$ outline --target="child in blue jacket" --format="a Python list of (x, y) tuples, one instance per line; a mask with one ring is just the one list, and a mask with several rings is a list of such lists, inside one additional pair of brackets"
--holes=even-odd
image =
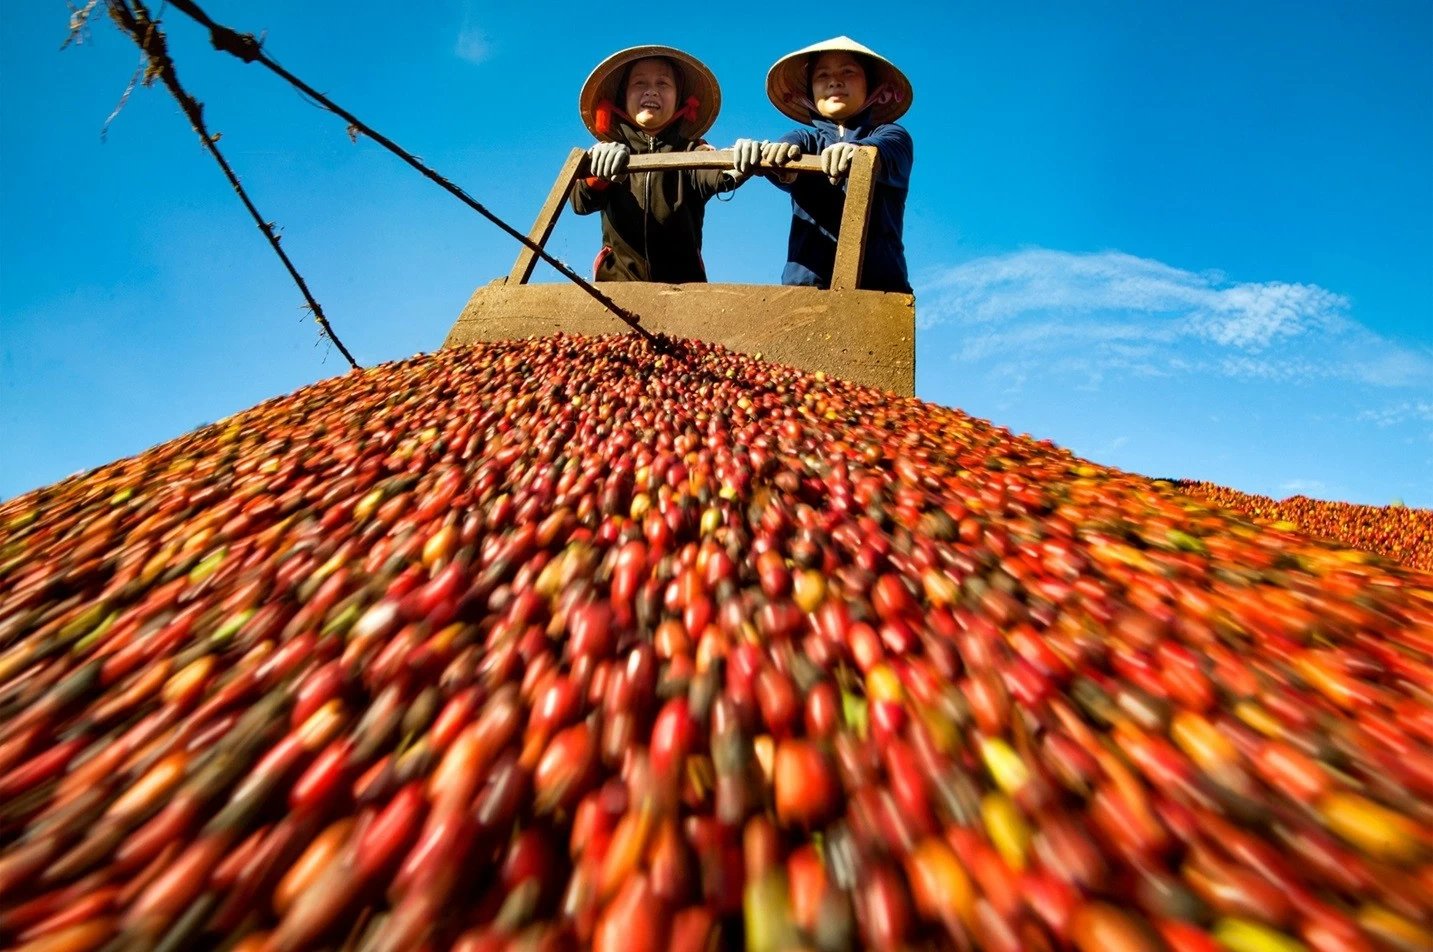
[(791, 173), (768, 176), (778, 188), (791, 193), (793, 217), (782, 284), (828, 288), (830, 284), (845, 195), (845, 179), (858, 146), (876, 146), (879, 159), (860, 288), (873, 290), (911, 292), (902, 240), (904, 211), (913, 159), (913, 143), (909, 132), (895, 122), (910, 106), (914, 93), (908, 80), (892, 63), (848, 37), (838, 37), (789, 54), (772, 66), (767, 78), (768, 97), (782, 113), (813, 128), (793, 130), (775, 142), (737, 140), (735, 168), (740, 175), (750, 174), (759, 163), (780, 166), (804, 154), (820, 154), (826, 177)]

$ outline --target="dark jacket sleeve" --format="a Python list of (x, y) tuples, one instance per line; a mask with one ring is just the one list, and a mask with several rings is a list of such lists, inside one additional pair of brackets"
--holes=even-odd
[(610, 183), (592, 184), (588, 179), (578, 178), (575, 183), (571, 196), (571, 202), (574, 212), (579, 215), (586, 215), (603, 210), (607, 205), (607, 191), (612, 187)]
[[(795, 144), (799, 146), (803, 154), (813, 154), (817, 152), (817, 135), (814, 130), (802, 129), (796, 129), (778, 138), (778, 142)], [(767, 175), (768, 180), (779, 189), (790, 192), (795, 184), (803, 177), (798, 174), (794, 175), (791, 181), (783, 181), (776, 175)]]
[(725, 170), (717, 169), (697, 169), (688, 171), (692, 186), (701, 197), (703, 201), (709, 200), (716, 195), (734, 190), (746, 181), (736, 178)]
[(894, 123), (877, 126), (868, 136), (853, 142), (857, 145), (877, 147), (880, 159), (876, 181), (900, 189), (908, 189), (913, 159), (913, 141), (908, 131)]

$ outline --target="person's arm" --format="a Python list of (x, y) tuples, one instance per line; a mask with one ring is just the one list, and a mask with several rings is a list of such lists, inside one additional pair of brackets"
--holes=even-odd
[[(681, 172), (703, 201), (709, 200), (716, 195), (734, 190), (746, 181), (750, 176), (737, 173), (734, 169), (688, 169)], [(688, 151), (717, 151), (715, 147), (703, 139), (689, 146)]]
[[(816, 134), (813, 130), (795, 129), (774, 141), (797, 145), (800, 149), (802, 154), (811, 154), (817, 150), (817, 141)], [(790, 192), (800, 174), (796, 172), (783, 172), (781, 173), (765, 173), (768, 180), (779, 189)]]
[(688, 170), (693, 186), (704, 201), (717, 195), (734, 190), (747, 181), (752, 176), (739, 174), (733, 169), (696, 169)]
[(577, 178), (571, 196), (571, 206), (577, 215), (586, 215), (601, 211), (607, 207), (607, 192), (614, 183), (595, 177)]
[(908, 188), (913, 159), (913, 139), (904, 127), (891, 123), (876, 127), (869, 136), (854, 141), (855, 145), (876, 147), (880, 158), (876, 178), (877, 182), (899, 188)]
[(625, 178), (630, 152), (625, 144), (613, 142), (600, 142), (588, 150), (591, 175), (577, 182), (574, 189), (572, 200), (574, 211), (580, 215), (589, 214), (606, 206), (606, 191), (612, 184)]

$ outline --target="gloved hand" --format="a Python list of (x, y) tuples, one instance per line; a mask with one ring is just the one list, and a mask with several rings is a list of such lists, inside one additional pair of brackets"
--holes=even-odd
[(801, 147), (793, 143), (779, 142), (762, 142), (761, 147), (761, 157), (763, 164), (780, 167), (799, 158), (802, 153)]
[(737, 139), (733, 147), (734, 157), (733, 168), (738, 176), (746, 176), (756, 171), (762, 160), (763, 148), (770, 143), (746, 138)]
[(735, 154), (734, 169), (738, 176), (745, 176), (757, 172), (760, 166), (783, 166), (802, 155), (800, 147), (790, 143), (748, 139), (738, 139), (732, 148)]
[(591, 175), (609, 181), (616, 181), (625, 175), (631, 150), (624, 144), (615, 142), (603, 142), (595, 145), (588, 151)]
[(848, 174), (859, 147), (853, 143), (838, 142), (826, 147), (821, 154), (822, 169), (834, 185)]

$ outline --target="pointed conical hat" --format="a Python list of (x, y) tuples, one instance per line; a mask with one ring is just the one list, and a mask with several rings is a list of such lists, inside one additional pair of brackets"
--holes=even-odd
[[(596, 139), (612, 139), (614, 134), (599, 132), (596, 117), (598, 105), (606, 99), (622, 108), (622, 91), (616, 88), (626, 68), (635, 61), (651, 57), (662, 57), (671, 61), (680, 72), (679, 82), (683, 99), (694, 96), (699, 100), (695, 120), (681, 119), (678, 129), (685, 138), (692, 140), (700, 138), (714, 123), (721, 106), (720, 88), (715, 76), (707, 66), (691, 55), (671, 47), (659, 45), (645, 45), (624, 49), (603, 60), (590, 74), (580, 91), (579, 108), (585, 126)], [(684, 102), (678, 101), (677, 108), (682, 108)]]
[(874, 68), (874, 75), (868, 77), (869, 91), (873, 93), (884, 84), (888, 84), (892, 94), (889, 101), (874, 103), (871, 108), (872, 120), (878, 124), (894, 122), (908, 110), (913, 100), (913, 89), (908, 79), (892, 62), (845, 35), (806, 47), (780, 58), (767, 75), (767, 93), (773, 104), (784, 114), (802, 123), (810, 124), (808, 68), (813, 55), (830, 51), (843, 51), (865, 56)]

